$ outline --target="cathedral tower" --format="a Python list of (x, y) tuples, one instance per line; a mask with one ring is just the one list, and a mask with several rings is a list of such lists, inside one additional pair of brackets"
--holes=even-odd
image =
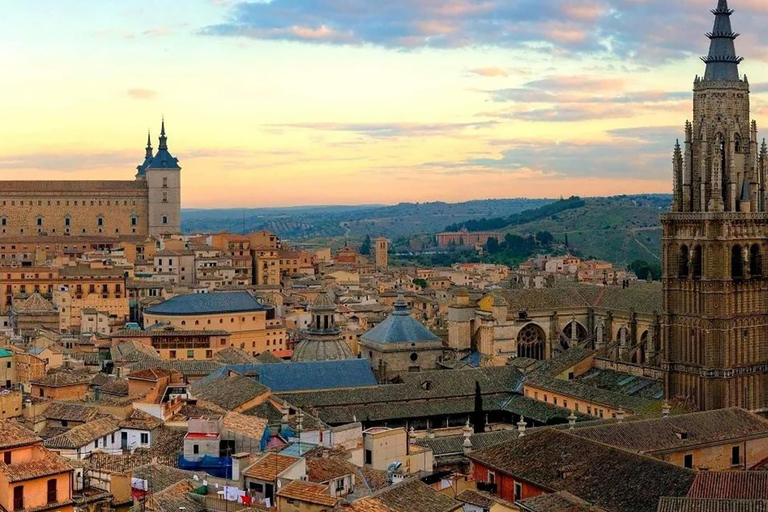
[(768, 247), (768, 219), (765, 182), (768, 153), (765, 145), (758, 149), (756, 122), (750, 120), (749, 83), (739, 75), (740, 58), (735, 53), (734, 40), (739, 36), (731, 30), (731, 11), (726, 0), (718, 0), (713, 31), (707, 34), (710, 44), (704, 77), (695, 77), (693, 85), (693, 119), (685, 124), (684, 144), (675, 144), (673, 155), (673, 183), (674, 197), (671, 212), (662, 216), (665, 323), (663, 329), (666, 390), (669, 399), (687, 399), (700, 410), (737, 406), (753, 410), (768, 410), (768, 283), (762, 261)]
[(154, 236), (181, 233), (181, 217), (180, 213), (181, 205), (181, 169), (178, 163), (178, 159), (172, 156), (168, 149), (164, 120), (162, 120), (157, 154), (152, 155), (152, 148), (149, 140), (146, 148), (147, 152), (144, 163), (137, 168), (137, 180), (146, 180), (148, 191), (148, 234)]

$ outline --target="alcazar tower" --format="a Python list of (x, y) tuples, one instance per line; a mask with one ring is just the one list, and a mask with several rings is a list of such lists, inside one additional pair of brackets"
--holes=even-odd
[(181, 170), (177, 160), (168, 150), (164, 120), (160, 132), (158, 149), (155, 154), (148, 138), (145, 157), (133, 179), (125, 180), (53, 181), (0, 181), (0, 242), (7, 244), (41, 243), (73, 243), (81, 241), (137, 239), (181, 232)]
[(726, 0), (720, 0), (712, 12), (715, 16), (714, 29), (706, 35), (711, 41), (708, 55), (702, 58), (706, 65), (704, 76), (695, 78), (693, 85), (693, 118), (685, 126), (684, 145), (676, 144), (673, 159), (674, 200), (671, 213), (662, 216), (665, 319), (663, 329), (667, 396), (673, 399), (685, 399), (701, 410), (738, 406), (753, 410), (768, 410), (768, 281), (763, 265), (763, 256), (768, 250), (768, 214), (766, 210), (766, 172), (768, 152), (764, 141), (759, 149), (756, 122), (750, 120), (749, 82), (739, 74), (740, 57), (735, 54), (734, 40), (739, 36), (731, 28), (731, 11)]

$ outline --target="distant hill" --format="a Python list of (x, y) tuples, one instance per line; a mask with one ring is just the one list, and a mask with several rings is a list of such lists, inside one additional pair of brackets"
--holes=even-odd
[(402, 203), (391, 206), (373, 205), (351, 206), (316, 206), (284, 208), (232, 209), (182, 209), (182, 230), (188, 233), (226, 231), (240, 233), (263, 229), (271, 230), (286, 239), (301, 240), (316, 238), (331, 238), (346, 237), (352, 239), (362, 239), (367, 235), (394, 238), (408, 237), (415, 234), (429, 234), (442, 231), (445, 226), (477, 219), (508, 216), (554, 202), (550, 199), (524, 199), (480, 200), (458, 203), (433, 202), (429, 203)]
[(564, 241), (567, 235), (569, 246), (585, 257), (593, 257), (623, 264), (639, 259), (654, 262), (660, 261), (661, 253), (661, 228), (658, 216), (669, 209), (671, 202), (671, 195), (618, 196), (599, 198), (586, 198), (582, 207), (561, 212), (546, 218), (508, 228), (505, 231), (517, 234), (528, 234), (540, 231), (548, 231), (560, 241)]

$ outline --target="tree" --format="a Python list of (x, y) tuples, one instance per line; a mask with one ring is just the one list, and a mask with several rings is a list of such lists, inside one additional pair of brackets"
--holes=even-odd
[(568, 235), (569, 234), (565, 233), (565, 237), (564, 244), (566, 248), (569, 246)]
[(536, 233), (536, 238), (539, 243), (543, 246), (547, 247), (551, 244), (554, 238), (552, 234), (547, 231), (541, 231)]
[(365, 255), (370, 255), (371, 253), (371, 240), (370, 235), (366, 235), (366, 236), (360, 248), (360, 254)]
[(650, 274), (651, 279), (657, 280), (661, 279), (661, 267), (659, 263), (649, 263), (644, 260), (636, 260), (629, 264), (628, 269), (635, 273), (640, 280), (647, 280)]
[(423, 289), (427, 288), (428, 284), (426, 280), (421, 278), (415, 278), (414, 280), (413, 278), (413, 283)]
[(498, 252), (499, 252), (500, 248), (498, 240), (494, 237), (491, 237), (487, 240), (486, 245), (486, 249), (489, 254), (494, 254)]
[(474, 409), (471, 422), (472, 422), (474, 433), (481, 433), (485, 431), (486, 422), (485, 421), (485, 414), (483, 408), (483, 403), (480, 384), (476, 380), (475, 391)]

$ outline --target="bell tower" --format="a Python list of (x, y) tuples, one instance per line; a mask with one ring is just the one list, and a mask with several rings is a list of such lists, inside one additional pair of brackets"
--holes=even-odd
[(756, 122), (750, 120), (749, 82), (738, 73), (742, 57), (736, 55), (734, 42), (738, 35), (731, 29), (731, 14), (727, 0), (720, 0), (712, 12), (715, 18), (713, 30), (706, 34), (710, 41), (709, 54), (702, 59), (706, 65), (704, 76), (695, 78), (693, 85), (693, 119), (685, 124), (683, 145), (676, 144), (673, 153), (673, 204), (670, 212), (662, 216), (664, 320), (663, 329), (665, 383), (668, 398), (686, 400), (702, 411), (737, 406), (752, 410), (768, 410), (768, 280), (763, 268), (763, 256), (768, 248), (768, 219), (765, 182), (768, 153), (765, 146), (758, 148)]

